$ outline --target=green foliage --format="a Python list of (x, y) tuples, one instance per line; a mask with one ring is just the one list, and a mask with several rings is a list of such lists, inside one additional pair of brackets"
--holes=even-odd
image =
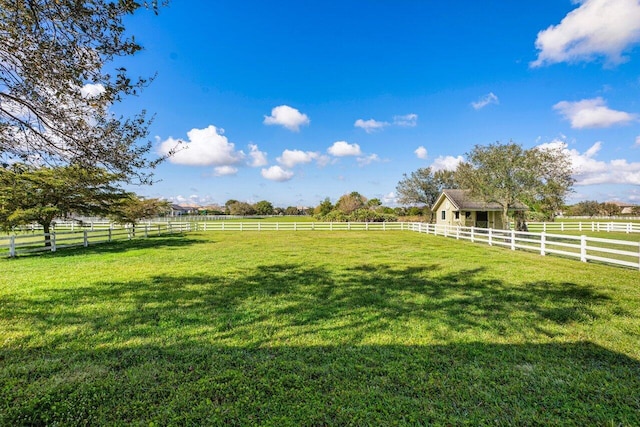
[(347, 216), (353, 212), (366, 206), (367, 198), (355, 191), (348, 194), (346, 194), (340, 197), (335, 206), (335, 208)]
[(30, 159), (40, 162), (43, 158), (50, 164), (79, 164), (89, 167), (101, 166), (126, 178), (148, 183), (151, 169), (162, 159), (148, 160), (151, 142), (139, 144), (140, 139), (146, 138), (149, 122), (144, 111), (130, 117), (119, 117), (112, 115), (110, 106), (127, 96), (136, 94), (150, 81), (146, 79), (131, 80), (125, 68), (112, 66), (113, 59), (134, 54), (143, 48), (125, 31), (124, 18), (143, 6), (139, 2), (100, 0), (75, 1), (65, 0), (58, 1), (40, 0), (22, 1), (0, 0), (0, 32), (3, 40), (0, 51), (0, 159), (25, 162)]
[(254, 206), (255, 211), (257, 215), (273, 215), (274, 213), (274, 208), (270, 201), (263, 200), (256, 203)]
[(568, 208), (567, 214), (571, 216), (585, 216), (592, 217), (598, 215), (600, 211), (600, 203), (594, 200), (595, 201), (582, 201)]
[(325, 216), (334, 209), (334, 207), (329, 198), (330, 197), (326, 197), (314, 210), (314, 215), (317, 217), (321, 218)]
[(640, 328), (640, 292), (635, 271), (465, 243), (452, 239), (405, 232), (279, 232), (213, 232), (109, 244), (43, 256), (0, 261), (0, 425), (609, 425), (639, 425), (640, 353), (636, 331)]
[(109, 216), (115, 221), (121, 224), (129, 224), (133, 226), (135, 231), (135, 226), (140, 220), (158, 217), (169, 213), (170, 209), (170, 203), (166, 201), (158, 199), (149, 199), (141, 198), (132, 193), (118, 200), (110, 210)]
[(112, 211), (114, 204), (126, 194), (114, 184), (120, 177), (99, 168), (74, 165), (59, 167), (45, 167), (37, 168), (19, 163), (0, 169), (0, 226), (7, 230), (17, 225), (35, 222), (43, 226), (47, 234), (54, 218), (78, 215), (105, 215)]
[(573, 185), (569, 156), (560, 149), (545, 149), (535, 148), (526, 150), (516, 143), (503, 144), (497, 143), (486, 146), (475, 146), (471, 152), (467, 153), (467, 161), (458, 165), (456, 172), (456, 180), (462, 188), (469, 189), (473, 195), (487, 202), (499, 203), (503, 210), (503, 224), (508, 224), (508, 212), (520, 203), (537, 204), (553, 216), (562, 205), (565, 197)]
[(429, 168), (421, 168), (413, 172), (408, 176), (403, 173), (403, 178), (398, 184), (396, 188), (399, 203), (407, 205), (423, 205), (429, 208), (434, 204), (443, 189), (453, 189), (458, 188), (454, 173), (451, 171), (439, 170), (435, 171)]

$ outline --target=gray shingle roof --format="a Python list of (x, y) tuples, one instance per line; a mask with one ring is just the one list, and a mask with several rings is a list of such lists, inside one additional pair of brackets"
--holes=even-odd
[[(477, 211), (491, 211), (495, 210), (502, 211), (502, 206), (496, 202), (487, 203), (471, 196), (470, 190), (458, 189), (444, 189), (442, 195), (445, 195), (458, 210)], [(511, 210), (528, 210), (528, 206), (518, 201)], [(436, 204), (440, 201), (440, 196), (439, 198)]]

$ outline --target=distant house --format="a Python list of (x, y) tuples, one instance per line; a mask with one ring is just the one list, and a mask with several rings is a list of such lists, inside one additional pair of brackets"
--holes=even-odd
[[(470, 190), (454, 189), (447, 189), (442, 191), (432, 208), (436, 218), (436, 224), (485, 228), (500, 229), (505, 229), (502, 218), (503, 207), (497, 203), (487, 203), (471, 196)], [(518, 202), (511, 212), (528, 210), (528, 207), (522, 203)]]
[(183, 206), (176, 204), (172, 204), (170, 207), (170, 216), (174, 217), (184, 215), (197, 214), (198, 211), (197, 208), (192, 207), (188, 206)]

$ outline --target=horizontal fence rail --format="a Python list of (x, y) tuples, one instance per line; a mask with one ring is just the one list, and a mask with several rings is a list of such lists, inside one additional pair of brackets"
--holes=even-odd
[(583, 262), (596, 261), (614, 265), (634, 268), (640, 270), (640, 241), (631, 241), (599, 238), (582, 235), (574, 235), (527, 232), (521, 232), (513, 230), (500, 230), (418, 223), (411, 223), (412, 231), (465, 240), (472, 242), (504, 247), (514, 250), (518, 249), (536, 252), (543, 256), (550, 254), (578, 259)]
[[(20, 254), (43, 251), (55, 251), (62, 248), (76, 246), (86, 246), (99, 243), (180, 232), (201, 231), (342, 231), (367, 231), (406, 230), (446, 237), (515, 250), (524, 250), (538, 253), (543, 256), (554, 255), (574, 258), (583, 262), (595, 261), (614, 265), (640, 269), (640, 241), (635, 241), (608, 239), (578, 235), (550, 233), (551, 227), (543, 227), (541, 232), (535, 232), (537, 224), (531, 224), (529, 232), (431, 224), (414, 222), (239, 222), (212, 221), (214, 222), (167, 222), (138, 224), (135, 228), (119, 226), (106, 222), (96, 222), (81, 228), (72, 224), (57, 224), (56, 231), (49, 234), (49, 245), (45, 245), (46, 235), (36, 232), (0, 237), (0, 256), (14, 257)], [(600, 231), (637, 232), (635, 228), (623, 223), (603, 223), (586, 226), (587, 223), (563, 223), (553, 223), (563, 231)]]

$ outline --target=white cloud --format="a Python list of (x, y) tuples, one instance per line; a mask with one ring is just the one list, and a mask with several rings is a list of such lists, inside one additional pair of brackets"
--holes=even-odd
[(290, 171), (284, 169), (276, 165), (271, 167), (267, 169), (262, 169), (261, 174), (263, 177), (269, 180), (281, 182), (288, 181), (293, 177), (294, 173)]
[(292, 131), (298, 132), (301, 125), (309, 125), (310, 120), (306, 114), (302, 114), (299, 110), (286, 105), (281, 105), (272, 109), (271, 116), (266, 116), (263, 123), (267, 125), (280, 125)]
[(101, 84), (85, 84), (80, 90), (81, 96), (86, 99), (98, 98), (106, 91), (105, 87)]
[(187, 133), (188, 141), (181, 140), (177, 140), (171, 137), (159, 144), (159, 152), (164, 155), (168, 154), (173, 148), (177, 148), (176, 153), (168, 159), (172, 163), (195, 166), (218, 166), (233, 165), (238, 163), (244, 159), (245, 155), (242, 151), (236, 151), (233, 143), (229, 142), (227, 138), (222, 135), (223, 129), (217, 129), (213, 124), (208, 127), (203, 129), (193, 129)]
[(336, 141), (332, 146), (327, 149), (328, 153), (332, 155), (337, 157), (354, 156), (360, 156), (362, 153), (359, 145), (354, 143), (355, 144), (350, 144), (345, 141)]
[(217, 176), (221, 176), (234, 175), (238, 172), (238, 168), (229, 165), (225, 165), (223, 166), (219, 166), (214, 168), (214, 175)]
[(380, 161), (379, 155), (375, 154), (371, 154), (366, 156), (360, 157), (357, 158), (357, 161), (360, 166), (365, 166), (371, 164), (371, 163)]
[(582, 153), (574, 149), (568, 149), (567, 144), (559, 140), (555, 140), (548, 143), (542, 144), (538, 147), (545, 148), (545, 147), (560, 148), (570, 157), (573, 169), (573, 176), (576, 180), (576, 185), (580, 186), (600, 184), (623, 184), (640, 185), (640, 162), (633, 162), (629, 163), (626, 159), (615, 159), (608, 161), (597, 160), (596, 157), (600, 151), (603, 144), (599, 142), (594, 143), (588, 150)]
[(431, 166), (432, 170), (448, 170), (453, 171), (457, 169), (458, 164), (464, 161), (464, 157), (460, 156), (455, 157), (451, 156), (438, 156), (434, 161)]
[(627, 59), (621, 54), (626, 49), (640, 41), (640, 3), (636, 0), (577, 0), (580, 6), (566, 15), (559, 25), (551, 26), (538, 33), (535, 45), (539, 51), (538, 58), (529, 65), (533, 67), (556, 63), (566, 62), (591, 61), (599, 57), (605, 57), (609, 64), (619, 64)]
[(367, 133), (371, 133), (380, 130), (389, 125), (389, 123), (385, 122), (377, 121), (373, 119), (365, 120), (361, 119), (357, 119), (353, 126), (364, 129)]
[(494, 93), (490, 92), (490, 93), (481, 98), (477, 101), (471, 103), (472, 107), (476, 110), (482, 109), (488, 105), (493, 104), (499, 104), (499, 100), (498, 98)]
[(397, 197), (395, 193), (394, 192), (390, 192), (382, 197), (382, 200), (383, 204), (387, 205), (390, 204), (396, 204), (397, 202)]
[(626, 123), (633, 121), (637, 119), (636, 115), (621, 111), (613, 110), (607, 107), (605, 101), (600, 97), (590, 99), (586, 99), (575, 102), (561, 101), (554, 105), (553, 109), (557, 110), (563, 117), (571, 122), (571, 127), (576, 129), (589, 128), (603, 128)]
[(423, 159), (427, 159), (428, 157), (428, 152), (426, 148), (422, 146), (419, 146), (414, 152), (418, 158)]
[(417, 124), (418, 115), (414, 113), (410, 113), (412, 114), (394, 116), (394, 119), (393, 124), (397, 126), (406, 127), (415, 127)]
[(320, 154), (316, 152), (306, 152), (299, 150), (290, 150), (286, 149), (288, 150), (284, 150), (281, 156), (277, 158), (277, 161), (284, 166), (292, 169), (295, 165), (309, 163), (316, 159), (320, 158)]
[(250, 148), (249, 156), (251, 160), (248, 165), (252, 167), (257, 167), (266, 166), (268, 163), (267, 158), (267, 154), (264, 152), (259, 150), (258, 146), (254, 144), (249, 144), (249, 150)]

